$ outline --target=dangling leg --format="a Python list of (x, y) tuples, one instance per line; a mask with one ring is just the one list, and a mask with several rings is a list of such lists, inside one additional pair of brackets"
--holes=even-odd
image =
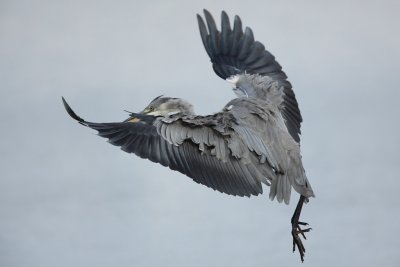
[(301, 239), (300, 238), (299, 233), (305, 240), (306, 238), (304, 233), (308, 232), (312, 229), (311, 228), (303, 229), (300, 228), (300, 225), (308, 225), (308, 223), (302, 222), (299, 221), (300, 216), (303, 204), (306, 199), (307, 198), (301, 195), (291, 220), (292, 227), (293, 247), (293, 253), (295, 250), (296, 246), (297, 246), (301, 259), (302, 263), (304, 261), (304, 257), (305, 249)]

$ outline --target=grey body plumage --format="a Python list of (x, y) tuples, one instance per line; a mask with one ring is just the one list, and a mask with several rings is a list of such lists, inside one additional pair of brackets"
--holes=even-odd
[(263, 192), (262, 184), (270, 186), (269, 198), (289, 203), (292, 186), (301, 196), (297, 210), (298, 216), (292, 218), (294, 245), (298, 247), (302, 260), (305, 251), (298, 235), (308, 231), (299, 229), (298, 215), (300, 216), (301, 204), (314, 194), (303, 168), (300, 152), (300, 125), (302, 118), (292, 88), (280, 66), (262, 44), (254, 40), (252, 31), (247, 27), (243, 33), (240, 17), (235, 16), (233, 29), (231, 29), (229, 19), (226, 13), (222, 12), (221, 32), (217, 30), (215, 22), (209, 12), (204, 10), (206, 24), (199, 14), (198, 19), (201, 37), (205, 48), (213, 64), (213, 68), (217, 75), (233, 84), (233, 90), (238, 97), (226, 104), (220, 112), (206, 116), (196, 115), (191, 104), (183, 99), (158, 96), (140, 113), (131, 113), (129, 118), (123, 122), (107, 123), (94, 123), (85, 121), (76, 115), (63, 98), (64, 104), (68, 113), (82, 124), (98, 131), (99, 136), (107, 138), (109, 142), (125, 151), (161, 164), (188, 176), (196, 182), (227, 194), (242, 196), (258, 195)]

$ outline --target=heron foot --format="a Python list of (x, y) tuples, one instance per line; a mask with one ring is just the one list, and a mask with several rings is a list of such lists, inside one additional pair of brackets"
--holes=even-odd
[(302, 262), (304, 262), (305, 248), (301, 239), (302, 236), (306, 241), (306, 238), (305, 233), (309, 232), (312, 228), (309, 228), (303, 229), (299, 226), (307, 226), (308, 224), (309, 223), (299, 221), (300, 216), (302, 207), (305, 200), (305, 196), (301, 196), (294, 213), (292, 219), (291, 218), (292, 229), (291, 233), (293, 238), (293, 252), (295, 252), (297, 246), (300, 256)]
[(296, 252), (296, 246), (298, 250), (301, 258), (301, 261), (304, 262), (305, 248), (301, 239), (301, 235), (306, 241), (306, 238), (305, 233), (309, 232), (312, 228), (301, 229), (300, 225), (308, 225), (307, 223), (295, 221), (293, 222), (292, 223), (292, 229), (291, 233), (293, 238), (293, 252)]

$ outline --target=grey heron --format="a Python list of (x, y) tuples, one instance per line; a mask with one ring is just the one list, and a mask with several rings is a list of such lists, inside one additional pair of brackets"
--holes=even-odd
[(266, 50), (263, 44), (255, 40), (251, 29), (247, 27), (243, 31), (241, 19), (235, 15), (232, 29), (227, 13), (223, 11), (221, 17), (221, 30), (218, 30), (214, 19), (208, 11), (204, 10), (205, 22), (201, 16), (197, 15), (199, 28), (202, 41), (216, 74), (231, 83), (236, 97), (224, 106), (222, 110), (211, 115), (204, 116), (196, 115), (191, 104), (184, 99), (160, 96), (151, 101), (143, 111), (136, 113), (130, 113), (128, 119), (122, 122), (104, 123), (95, 123), (86, 121), (78, 116), (62, 98), (65, 107), (69, 115), (83, 125), (98, 131), (98, 135), (108, 139), (109, 143), (120, 147), (124, 151), (163, 165), (180, 172), (197, 182), (220, 192), (236, 196), (247, 196), (263, 194), (262, 184), (270, 186), (269, 199), (289, 204), (292, 188), (301, 195), (291, 221), (292, 226), (293, 252), (297, 248), (303, 262), (305, 250), (301, 238), (311, 228), (301, 229), (300, 225), (308, 225), (299, 221), (302, 205), (315, 195), (304, 171), (300, 151), (300, 126), (302, 119), (292, 87), (281, 67), (272, 54)]

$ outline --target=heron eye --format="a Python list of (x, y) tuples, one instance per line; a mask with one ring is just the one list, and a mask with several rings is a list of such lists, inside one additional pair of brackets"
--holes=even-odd
[(152, 106), (149, 107), (149, 112), (153, 112), (154, 111), (154, 107)]

